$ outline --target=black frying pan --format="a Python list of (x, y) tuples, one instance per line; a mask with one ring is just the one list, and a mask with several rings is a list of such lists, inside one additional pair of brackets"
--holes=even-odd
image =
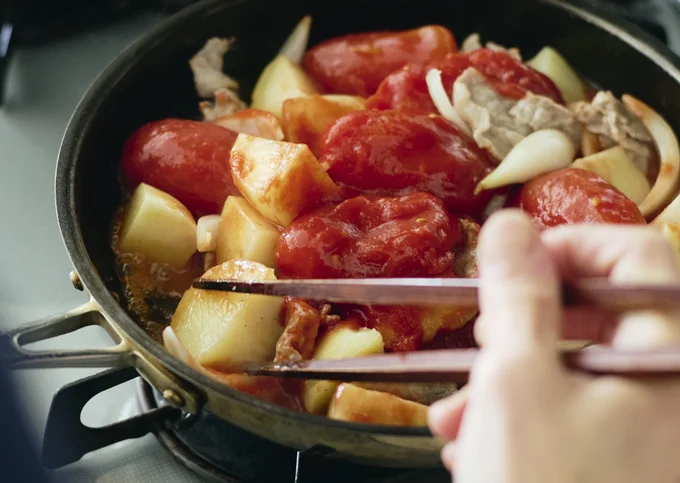
[[(169, 117), (197, 118), (198, 110), (188, 60), (210, 36), (234, 36), (239, 40), (227, 57), (225, 71), (241, 81), (242, 93), (246, 98), (263, 67), (271, 60), (294, 25), (305, 13), (314, 16), (312, 43), (340, 34), (385, 29), (405, 29), (436, 22), (450, 27), (460, 42), (469, 33), (480, 32), (483, 39), (520, 47), (527, 58), (548, 44), (559, 50), (586, 79), (617, 94), (630, 93), (657, 109), (677, 131), (680, 126), (680, 60), (637, 28), (610, 17), (588, 3), (570, 4), (560, 0), (446, 0), (231, 0), (206, 0), (179, 13), (127, 49), (97, 80), (81, 102), (66, 132), (59, 158), (56, 181), (57, 210), (64, 241), (78, 275), (73, 279), (76, 286), (84, 285), (94, 299), (84, 306), (11, 333), (5, 353), (19, 367), (87, 366), (104, 367), (132, 365), (176, 407), (188, 413), (207, 410), (251, 432), (300, 450), (319, 445), (336, 450), (338, 457), (377, 465), (417, 467), (438, 465), (440, 445), (425, 428), (395, 428), (344, 423), (312, 415), (289, 411), (234, 391), (199, 374), (172, 357), (131, 319), (116, 301), (121, 295), (108, 238), (112, 216), (120, 200), (118, 164), (121, 147), (129, 133), (148, 121)], [(20, 345), (64, 333), (89, 324), (98, 324), (107, 328), (120, 345), (107, 351), (89, 350), (53, 353), (28, 353)]]

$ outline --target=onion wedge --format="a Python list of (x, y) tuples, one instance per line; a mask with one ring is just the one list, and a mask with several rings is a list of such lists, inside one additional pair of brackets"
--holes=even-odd
[(167, 326), (162, 332), (163, 344), (167, 351), (172, 355), (194, 369), (200, 370), (199, 365), (197, 364), (179, 339), (171, 326)]
[(229, 115), (220, 117), (212, 122), (232, 131), (239, 133), (243, 133), (275, 141), (283, 141), (284, 135), (281, 124), (278, 119), (273, 113), (263, 110), (248, 108)]
[(452, 122), (466, 134), (471, 135), (472, 133), (467, 125), (458, 114), (453, 105), (451, 99), (444, 89), (440, 69), (430, 69), (426, 76), (426, 81), (429, 93), (432, 100), (440, 114), (446, 119)]
[(672, 223), (670, 224), (680, 223), (680, 195), (679, 195), (665, 207), (663, 211), (650, 222), (650, 224), (658, 228), (665, 224)]
[(221, 217), (218, 215), (207, 215), (200, 218), (197, 223), (197, 247), (199, 252), (212, 252), (216, 250), (217, 236)]
[(286, 57), (294, 63), (299, 65), (302, 62), (307, 46), (311, 28), (312, 20), (312, 16), (304, 16), (294, 29), (281, 48), (279, 54)]
[(602, 147), (599, 139), (597, 135), (588, 131), (584, 129), (582, 134), (581, 145), (581, 150), (584, 157), (591, 156), (600, 152)]
[(515, 145), (498, 167), (482, 180), (475, 189), (475, 194), (483, 190), (492, 189), (517, 183), (523, 183), (543, 174), (568, 167), (572, 162), (576, 153), (576, 147), (566, 134), (558, 130), (548, 129), (534, 132)]
[(653, 138), (660, 155), (660, 168), (658, 176), (648, 195), (639, 206), (642, 215), (648, 217), (654, 214), (670, 201), (676, 189), (680, 170), (680, 151), (677, 138), (672, 129), (660, 115), (646, 104), (632, 96), (626, 94), (622, 96), (622, 102), (634, 113), (640, 118)]

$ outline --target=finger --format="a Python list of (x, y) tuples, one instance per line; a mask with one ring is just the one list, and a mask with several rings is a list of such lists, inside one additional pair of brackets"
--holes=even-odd
[(453, 471), (455, 460), (456, 446), (454, 442), (450, 442), (445, 445), (441, 452), (441, 458), (444, 465), (449, 472)]
[(451, 440), (456, 438), (459, 432), (468, 398), (469, 386), (466, 386), (451, 396), (442, 400), (436, 402), (431, 405), (428, 410), (428, 422), (430, 430), (436, 435)]
[(579, 225), (564, 225), (544, 231), (541, 235), (544, 244), (557, 264), (563, 277), (569, 279), (592, 277), (611, 277), (620, 282), (638, 283), (645, 282), (665, 282), (677, 279), (676, 261), (668, 243), (658, 233), (645, 226), (605, 225), (583, 224)]
[(569, 307), (564, 313), (561, 328), (561, 340), (572, 340), (600, 342), (610, 340), (614, 332), (618, 325), (620, 314), (616, 312), (602, 309), (597, 309), (589, 307)]
[(476, 328), (484, 343), (484, 347), (502, 352), (519, 350), (523, 351), (544, 347), (550, 353), (557, 354), (555, 349), (558, 338), (561, 315), (560, 285), (556, 268), (538, 233), (527, 216), (516, 210), (504, 210), (492, 216), (481, 231), (477, 253), (481, 283), (479, 295), (481, 315)]
[[(543, 232), (542, 239), (567, 278), (607, 276), (615, 283), (673, 283), (678, 281), (676, 259), (671, 247), (661, 235), (647, 227), (617, 226), (595, 226), (573, 225)], [(680, 342), (680, 314), (676, 312), (664, 312), (653, 310), (643, 310), (624, 314), (614, 323), (610, 322), (598, 325), (599, 335), (592, 340), (611, 344), (617, 348), (640, 349), (659, 347)], [(582, 325), (574, 330), (584, 330)]]

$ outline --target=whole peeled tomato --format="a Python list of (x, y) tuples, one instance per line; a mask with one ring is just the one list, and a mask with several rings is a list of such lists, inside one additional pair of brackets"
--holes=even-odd
[(563, 224), (586, 223), (615, 223), (644, 224), (645, 220), (635, 203), (595, 173), (577, 168), (566, 168), (537, 178), (526, 183), (520, 190), (511, 203), (530, 214), (542, 229)]
[(352, 278), (419, 277), (437, 276), (445, 272), (450, 272), (454, 257), (453, 250), (462, 240), (459, 223), (450, 217), (441, 201), (428, 193), (414, 193), (399, 197), (371, 197), (361, 196), (346, 200), (338, 204), (318, 209), (300, 217), (285, 229), (278, 241), (275, 260), (281, 278)]
[(304, 69), (323, 91), (329, 93), (358, 95), (366, 97), (374, 93), (383, 79), (392, 72), (407, 64), (424, 64), (439, 60), (456, 49), (454, 37), (448, 29), (440, 26), (426, 26), (418, 29), (399, 32), (382, 32), (354, 34), (328, 40), (310, 49), (305, 55), (303, 63)]
[(219, 213), (227, 197), (239, 193), (232, 180), (229, 158), (231, 149), (237, 136), (236, 133), (218, 125), (182, 119), (166, 119), (149, 123), (136, 130), (128, 139), (123, 148), (121, 162), (123, 180), (128, 188), (133, 189), (139, 184), (143, 182), (168, 193), (178, 199), (196, 216)]
[(446, 92), (451, 94), (455, 80), (467, 69), (473, 67), (484, 75), (498, 93), (512, 99), (521, 99), (528, 92), (548, 97), (563, 105), (563, 100), (558, 88), (548, 77), (517, 60), (505, 52), (481, 49), (467, 53), (451, 53), (441, 60), (427, 65), (406, 66), (386, 77), (375, 94), (368, 99), (366, 107), (380, 109), (398, 109), (404, 111), (426, 113), (437, 112), (429, 94), (425, 77), (430, 68), (439, 68), (442, 73), (442, 83)]
[(473, 215), (482, 211), (493, 194), (486, 192), (474, 196), (474, 188), (491, 170), (494, 164), (487, 153), (452, 123), (437, 115), (411, 115), (397, 111), (380, 111), (373, 110), (351, 113), (337, 120), (322, 136), (320, 150), (320, 160), (333, 180), (349, 193), (400, 195), (416, 191), (429, 192), (440, 198), (453, 213)]

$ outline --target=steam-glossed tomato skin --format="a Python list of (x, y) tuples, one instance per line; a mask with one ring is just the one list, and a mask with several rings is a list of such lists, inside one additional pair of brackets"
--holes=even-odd
[(421, 66), (406, 66), (386, 77), (375, 94), (368, 99), (366, 107), (380, 109), (395, 109), (412, 112), (428, 113), (437, 111), (430, 97), (425, 80), (425, 75), (430, 68), (439, 68), (442, 72), (442, 82), (446, 92), (451, 93), (455, 81), (467, 68), (472, 67), (483, 73), (497, 92), (509, 98), (520, 99), (529, 91), (535, 94), (546, 96), (561, 104), (563, 100), (555, 84), (546, 76), (516, 60), (507, 53), (483, 49), (467, 53), (451, 53), (439, 62), (434, 62), (425, 67)]
[(321, 139), (320, 160), (333, 180), (349, 193), (400, 195), (417, 191), (428, 192), (440, 198), (452, 213), (476, 214), (484, 207), (492, 195), (484, 192), (476, 197), (473, 192), (475, 186), (491, 171), (493, 163), (486, 152), (478, 147), (473, 140), (460, 131), (454, 124), (436, 115), (411, 115), (397, 111), (372, 111), (354, 112), (337, 120), (326, 132)]
[(596, 174), (589, 171), (572, 168), (567, 168), (540, 177), (530, 181), (524, 185), (513, 200), (512, 205), (520, 208), (530, 214), (542, 229), (563, 224), (586, 223), (609, 223), (644, 224), (645, 220), (636, 204)]
[(439, 60), (456, 49), (454, 37), (448, 29), (440, 26), (426, 26), (421, 28), (402, 32), (382, 32), (347, 35), (329, 40), (310, 49), (305, 55), (303, 62), (304, 69), (323, 91), (329, 93), (358, 95), (366, 97), (374, 93), (381, 81), (392, 72), (407, 64), (421, 65)]
[(370, 197), (361, 196), (344, 201), (337, 205), (322, 208), (300, 217), (285, 229), (277, 244), (277, 267), (281, 278), (351, 278), (418, 277), (437, 276), (451, 269), (454, 247), (462, 241), (460, 225), (448, 215), (441, 201), (428, 193), (414, 193), (401, 197)]
[(219, 213), (227, 197), (239, 193), (232, 180), (230, 164), (230, 151), (238, 134), (218, 125), (182, 119), (166, 119), (149, 123), (141, 127), (130, 136), (123, 147), (121, 166), (124, 182), (128, 188), (133, 189), (142, 182), (146, 183), (170, 194), (178, 199), (196, 216), (207, 214)]

